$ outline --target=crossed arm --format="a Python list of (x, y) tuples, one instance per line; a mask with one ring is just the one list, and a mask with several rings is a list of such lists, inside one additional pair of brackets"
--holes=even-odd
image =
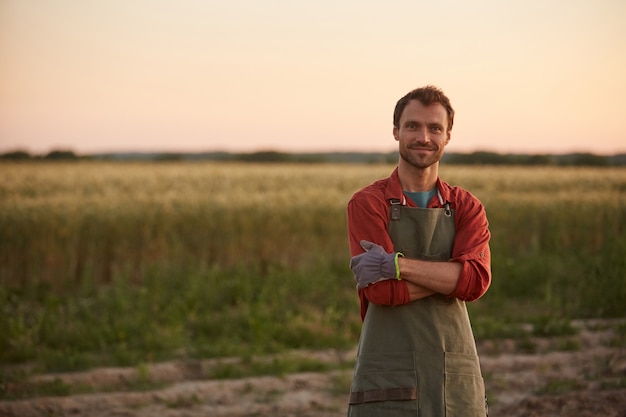
[(437, 293), (448, 295), (454, 292), (463, 266), (457, 262), (448, 262), (424, 261), (415, 259), (399, 258), (398, 265), (400, 272), (400, 278), (406, 282), (408, 288), (410, 301), (414, 301), (431, 295)]
[(401, 254), (393, 252), (389, 253), (381, 246), (373, 242), (362, 240), (359, 245), (366, 251), (351, 258), (350, 266), (354, 274), (358, 289), (364, 289), (371, 285), (387, 281), (396, 281), (396, 285), (400, 284), (397, 280), (405, 280), (401, 284), (406, 286), (405, 297), (407, 291), (410, 302), (437, 293), (448, 295), (455, 291), (463, 265), (457, 262), (441, 261), (426, 261), (415, 259), (407, 259)]
[[(427, 261), (404, 258), (397, 259), (401, 281), (393, 279), (379, 282), (366, 288), (360, 288), (359, 295), (362, 306), (362, 316), (369, 302), (378, 304), (397, 305), (407, 303), (438, 293), (468, 301), (480, 298), (488, 288), (491, 280), (488, 224), (482, 206), (477, 205), (467, 217), (470, 221), (457, 229), (457, 240), (455, 244), (455, 252), (451, 261)], [(393, 253), (394, 247), (386, 231), (386, 216), (382, 208), (374, 209), (353, 203), (349, 208), (349, 234), (352, 254), (356, 256), (364, 251), (359, 244), (359, 239), (370, 239), (382, 246), (386, 253)], [(353, 219), (359, 219), (358, 228)]]

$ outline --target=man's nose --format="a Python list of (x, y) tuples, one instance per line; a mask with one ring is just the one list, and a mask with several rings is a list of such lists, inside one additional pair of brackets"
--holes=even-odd
[(427, 130), (425, 129), (419, 129), (416, 134), (415, 139), (418, 143), (426, 143), (430, 142), (430, 138)]

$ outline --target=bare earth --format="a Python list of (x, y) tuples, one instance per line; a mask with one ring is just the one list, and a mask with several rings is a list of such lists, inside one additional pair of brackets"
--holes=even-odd
[[(86, 389), (93, 393), (58, 397), (41, 397), (22, 400), (0, 401), (0, 416), (88, 416), (99, 417), (198, 416), (241, 417), (261, 416), (284, 417), (337, 417), (346, 415), (348, 390), (352, 371), (345, 366), (355, 358), (355, 350), (347, 352), (328, 351), (296, 352), (291, 354), (337, 365), (338, 370), (324, 373), (304, 373), (225, 380), (206, 379), (211, 368), (228, 361), (238, 363), (236, 359), (160, 363), (141, 368), (104, 368), (80, 373), (35, 375), (26, 382), (8, 384), (0, 388), (16, 395), (31, 384), (58, 382)], [(531, 339), (532, 353), (525, 353), (518, 341), (504, 340), (479, 343), (481, 364), (487, 387), (490, 416), (525, 417), (599, 417), (626, 417), (626, 346), (614, 331), (616, 323), (587, 321), (575, 323), (581, 330), (576, 336)], [(131, 382), (142, 378), (162, 387), (143, 391), (130, 391)]]

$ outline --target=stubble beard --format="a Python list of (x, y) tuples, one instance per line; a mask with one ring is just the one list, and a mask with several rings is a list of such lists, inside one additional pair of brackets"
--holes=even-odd
[(428, 149), (434, 151), (434, 152), (424, 156), (416, 155), (410, 151), (413, 149), (421, 149), (418, 147), (414, 148), (406, 147), (402, 147), (399, 152), (402, 159), (410, 165), (418, 169), (426, 169), (439, 162), (442, 156), (442, 149), (429, 147)]

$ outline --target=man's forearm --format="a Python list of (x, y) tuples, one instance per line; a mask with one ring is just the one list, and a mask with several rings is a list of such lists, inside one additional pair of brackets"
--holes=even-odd
[(427, 296), (424, 290), (429, 290), (436, 293), (447, 295), (454, 292), (463, 266), (457, 262), (434, 262), (403, 258), (399, 258), (398, 263), (401, 279), (405, 280), (419, 287), (424, 287), (422, 289), (409, 286), (411, 301)]
[(422, 286), (420, 286), (406, 280), (407, 290), (408, 288), (409, 298), (410, 302), (411, 302), (425, 298), (435, 294), (435, 292)]

